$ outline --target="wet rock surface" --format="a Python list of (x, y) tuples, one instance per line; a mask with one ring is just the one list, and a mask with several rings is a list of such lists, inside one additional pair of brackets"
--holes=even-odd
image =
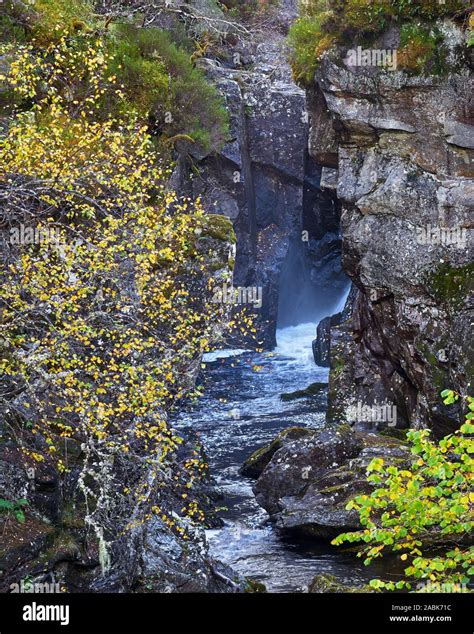
[(286, 443), (275, 452), (254, 486), (255, 499), (268, 513), (279, 528), (307, 537), (318, 539), (330, 539), (343, 531), (360, 529), (357, 511), (347, 511), (345, 507), (349, 499), (372, 490), (366, 479), (366, 468), (373, 458), (383, 458), (386, 464), (394, 464), (409, 460), (410, 454), (405, 443), (395, 438), (379, 434), (355, 432), (347, 425), (341, 425), (318, 432), (313, 430), (303, 437)]
[(258, 478), (261, 474), (277, 451), (287, 444), (296, 439), (311, 435), (312, 432), (306, 428), (293, 427), (287, 429), (280, 433), (274, 441), (269, 445), (255, 451), (245, 462), (240, 471), (242, 475), (254, 478)]

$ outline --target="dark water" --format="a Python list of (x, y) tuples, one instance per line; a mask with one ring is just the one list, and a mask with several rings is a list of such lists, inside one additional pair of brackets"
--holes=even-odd
[(320, 429), (325, 423), (326, 398), (324, 394), (316, 398), (282, 402), (279, 394), (303, 388), (314, 382), (327, 382), (328, 370), (315, 366), (311, 351), (311, 343), (315, 333), (315, 324), (304, 324), (299, 326), (286, 328), (278, 332), (278, 346), (275, 352), (262, 354), (234, 351), (206, 355), (205, 394), (191, 411), (181, 414), (176, 427), (191, 427), (199, 433), (208, 455), (212, 474), (225, 497), (222, 503), (227, 509), (221, 514), (225, 522), (224, 528), (207, 532), (210, 551), (213, 556), (230, 565), (241, 574), (263, 582), (271, 592), (302, 592), (316, 574), (328, 573), (336, 576), (342, 583), (355, 583), (377, 577), (381, 571), (375, 567), (365, 568), (360, 560), (326, 544), (306, 544), (286, 538), (269, 523), (267, 513), (256, 504), (252, 491), (253, 481), (240, 475), (238, 471), (245, 459), (256, 449), (272, 441), (278, 432), (290, 426), (305, 426)]

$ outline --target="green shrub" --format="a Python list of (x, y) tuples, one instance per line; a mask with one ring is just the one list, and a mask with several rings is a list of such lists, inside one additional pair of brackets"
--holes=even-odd
[[(153, 106), (161, 102), (167, 110), (168, 92), (168, 74), (163, 60), (159, 57), (158, 52), (148, 51), (141, 45), (147, 34), (145, 29), (141, 29), (140, 37), (133, 37), (129, 30), (128, 25), (115, 25), (112, 30), (112, 35), (109, 45), (110, 53), (113, 58), (109, 66), (112, 75), (117, 76), (120, 84), (124, 85), (126, 100), (119, 105), (125, 110), (136, 109), (139, 114), (147, 116)], [(156, 37), (159, 37), (162, 32), (159, 32)]]
[(26, 40), (26, 36), (25, 29), (10, 15), (0, 15), (0, 42), (23, 42)]
[(157, 28), (140, 28), (131, 24), (114, 24), (110, 39), (110, 52), (114, 59), (111, 63), (111, 71), (123, 85), (126, 96), (124, 107), (134, 107), (142, 116), (150, 113), (158, 133), (168, 139), (182, 134), (191, 138), (202, 150), (207, 151), (218, 148), (225, 140), (228, 131), (226, 110), (216, 89), (206, 78), (203, 72), (194, 66), (187, 51), (175, 45), (168, 33)]
[(326, 13), (321, 15), (312, 17), (298, 19), (292, 26), (289, 33), (288, 40), (290, 55), (290, 61), (293, 71), (293, 75), (296, 81), (305, 84), (309, 84), (313, 81), (314, 75), (321, 57), (323, 53), (329, 49), (336, 41), (336, 37), (327, 33), (324, 33), (323, 28), (324, 21), (329, 17)]
[[(473, 515), (474, 495), (472, 488), (474, 473), (474, 399), (467, 397), (468, 411), (465, 422), (458, 431), (437, 442), (433, 441), (428, 430), (409, 431), (407, 435), (413, 456), (411, 468), (404, 466), (385, 466), (382, 458), (374, 459), (367, 468), (368, 482), (378, 487), (369, 495), (359, 496), (350, 501), (346, 508), (358, 510), (363, 530), (339, 535), (333, 542), (336, 546), (346, 542), (361, 542), (365, 544), (358, 554), (365, 557), (366, 566), (387, 552), (398, 554), (401, 560), (408, 563), (405, 573), (406, 578), (396, 583), (373, 579), (370, 585), (376, 589), (411, 589), (413, 580), (422, 581), (421, 586), (448, 590), (467, 588), (474, 571), (474, 548), (463, 545), (463, 538), (471, 534), (474, 527)], [(450, 405), (459, 400), (459, 395), (450, 390), (441, 392), (445, 405)], [(440, 550), (442, 543), (456, 544), (451, 549)]]
[[(118, 99), (116, 90), (109, 90), (105, 84), (101, 104), (102, 118), (107, 118), (109, 113), (129, 115), (134, 112), (142, 121), (148, 122), (155, 137), (164, 141), (176, 138), (185, 138), (200, 152), (207, 152), (220, 148), (228, 135), (228, 115), (216, 88), (209, 82), (202, 71), (194, 66), (191, 58), (193, 46), (189, 39), (189, 50), (175, 44), (168, 33), (158, 28), (142, 28), (130, 23), (112, 23), (107, 30), (93, 30), (94, 18), (90, 0), (38, 0), (31, 6), (10, 0), (5, 15), (0, 22), (0, 34), (11, 44), (25, 39), (30, 40), (35, 49), (41, 50), (47, 57), (52, 46), (62, 40), (66, 43), (64, 81), (57, 86), (68, 85), (68, 91), (77, 98), (85, 98), (88, 87), (86, 78), (77, 79), (73, 64), (67, 69), (68, 59), (73, 60), (75, 52), (79, 57), (96, 39), (109, 59), (110, 77), (116, 77), (123, 86), (123, 97)], [(182, 30), (177, 30), (180, 41), (184, 41)], [(11, 97), (3, 93), (2, 102)]]
[(406, 19), (419, 17), (428, 20), (432, 20), (450, 15), (468, 8), (470, 3), (466, 0), (444, 0), (444, 3), (437, 0), (399, 0), (392, 3), (396, 9), (396, 13), (401, 19)]
[(398, 57), (397, 62), (400, 69), (415, 73), (424, 72), (432, 74), (439, 74), (445, 66), (445, 62), (447, 55), (447, 51), (443, 44), (443, 37), (439, 29), (431, 28), (419, 23), (405, 24), (401, 27), (400, 36), (400, 47), (398, 51)]
[(383, 31), (389, 24), (394, 17), (396, 12), (395, 3), (388, 0), (378, 0), (376, 3), (371, 0), (350, 0), (345, 4), (344, 15), (344, 21), (342, 28), (348, 30), (353, 29), (359, 32), (377, 33)]
[[(311, 83), (322, 54), (336, 44), (353, 45), (355, 41), (367, 40), (372, 41), (392, 24), (408, 26), (415, 19), (429, 22), (447, 16), (455, 16), (468, 8), (465, 0), (445, 0), (444, 4), (429, 0), (351, 0), (309, 0), (302, 5), (304, 12), (301, 18), (296, 21), (290, 30), (289, 37), (290, 59), (296, 79), (304, 84)], [(419, 32), (406, 42), (402, 55), (403, 67), (410, 71), (417, 72), (424, 70), (431, 72), (442, 72), (444, 50), (435, 55), (442, 40), (440, 33), (430, 35), (428, 26), (426, 35)], [(405, 38), (410, 37), (409, 31), (405, 31)]]
[(22, 39), (27, 38), (34, 41), (39, 45), (47, 45), (58, 42), (64, 36), (68, 37), (89, 28), (94, 23), (92, 2), (88, 0), (36, 0), (30, 3), (16, 0), (6, 0), (6, 5), (3, 12), (4, 14), (0, 22), (0, 33), (3, 39)]

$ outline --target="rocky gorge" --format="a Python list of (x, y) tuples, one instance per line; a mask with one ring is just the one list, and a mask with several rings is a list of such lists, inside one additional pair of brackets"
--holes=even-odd
[[(290, 25), (297, 15), (297, 1), (284, 1), (261, 22), (251, 23), (248, 31), (243, 32), (230, 28), (224, 46), (213, 52), (215, 56), (199, 58), (198, 63), (223, 96), (230, 116), (230, 139), (218, 154), (193, 156), (193, 149), (187, 145), (188, 160), (183, 156), (175, 176), (179, 189), (201, 197), (207, 210), (211, 213), (217, 210), (232, 221), (238, 240), (234, 273), (234, 285), (238, 287), (261, 287), (265, 299), (263, 307), (254, 314), (264, 348), (275, 347), (276, 325), (295, 325), (295, 320), (311, 320), (315, 315), (330, 311), (348, 283), (340, 264), (339, 206), (334, 193), (319, 186), (321, 167), (308, 152), (309, 122), (305, 91), (294, 83), (286, 56), (285, 39)], [(198, 163), (198, 174), (189, 171), (189, 157)]]
[[(76, 488), (88, 443), (63, 441), (72, 471), (64, 476), (47, 463), (26, 472), (17, 438), (9, 432), (12, 414), (8, 408), (2, 426), (0, 493), (2, 500), (28, 499), (30, 511), (21, 525), (6, 524), (0, 564), (2, 592), (20, 579), (60, 581), (69, 592), (202, 593), (367, 591), (373, 572), (364, 570), (350, 550), (340, 552), (329, 544), (341, 532), (361, 529), (359, 514), (346, 503), (375, 489), (367, 480), (367, 468), (375, 458), (388, 467), (410, 469), (414, 460), (405, 436), (406, 429), (429, 429), (437, 439), (460, 428), (463, 418), (461, 402), (442, 404), (440, 392), (449, 388), (464, 396), (472, 387), (470, 346), (472, 319), (472, 209), (474, 205), (471, 49), (466, 48), (466, 24), (458, 17), (439, 20), (446, 50), (445, 69), (437, 74), (416, 74), (402, 70), (350, 65), (348, 46), (338, 45), (322, 54), (309, 82), (297, 82), (289, 62), (288, 32), (300, 13), (297, 0), (281, 0), (256, 16), (229, 16), (229, 7), (208, 0), (170, 1), (153, 8), (125, 2), (133, 20), (205, 43), (192, 54), (193, 65), (221, 95), (230, 126), (224, 143), (206, 150), (186, 134), (174, 135), (173, 166), (165, 188), (202, 205), (206, 220), (186, 246), (207, 275), (190, 289), (196, 313), (206, 301), (206, 284), (261, 290), (262, 306), (249, 305), (253, 327), (224, 338), (222, 324), (215, 325), (202, 347), (181, 364), (169, 390), (180, 394), (164, 418), (179, 438), (172, 457), (173, 477), (165, 470), (145, 501), (151, 511), (126, 534), (112, 513), (131, 519), (143, 501), (97, 504), (109, 520), (106, 558), (103, 544), (84, 522), (85, 509)], [(115, 453), (103, 466), (117, 488), (138, 489), (141, 475)], [(29, 401), (22, 390), (10, 397), (11, 385), (5, 376), (6, 406), (15, 410), (14, 423), (27, 427)], [(371, 42), (373, 49), (400, 49), (401, 29), (393, 23)], [(355, 412), (379, 406), (393, 408), (392, 424), (363, 419)], [(374, 566), (383, 579), (399, 578), (400, 569), (390, 564)], [(190, 493), (183, 474), (190, 464), (198, 471)], [(226, 310), (221, 322), (237, 319), (240, 306)], [(168, 255), (162, 252), (151, 268), (159, 271)], [(126, 276), (113, 287), (129, 292)], [(102, 289), (92, 299), (100, 306)], [(139, 312), (133, 295), (132, 312)], [(356, 34), (350, 45), (360, 45)]]
[[(236, 197), (221, 185), (216, 198), (236, 211), (228, 211), (241, 241), (249, 245), (248, 219), (254, 217), (258, 244), (270, 227), (283, 229), (281, 241), (276, 234), (257, 251), (243, 247), (244, 270), (240, 267), (237, 249), (236, 283), (263, 285), (266, 301), (263, 341), (271, 345), (279, 288), (280, 300), (294, 309), (301, 300), (285, 287), (295, 285), (294, 257), (300, 260), (314, 286), (299, 285), (299, 291), (319, 298), (318, 310), (328, 313), (322, 297), (328, 287), (342, 291), (346, 279), (329, 260), (338, 260), (340, 248), (342, 268), (353, 284), (343, 311), (320, 321), (313, 347), (316, 364), (329, 367), (328, 420), (356, 427), (318, 435), (289, 430), (246, 461), (243, 474), (258, 478), (254, 488), (256, 498), (280, 528), (328, 538), (335, 532), (356, 526), (353, 513), (343, 511), (348, 498), (364, 491), (365, 456), (407, 459), (405, 444), (394, 437), (374, 435), (373, 422), (353, 419), (354, 405), (395, 407), (398, 428), (430, 428), (439, 437), (458, 428), (462, 421), (459, 408), (440, 404), (439, 393), (448, 385), (465, 394), (472, 384), (472, 360), (464, 352), (471, 335), (472, 289), (473, 128), (470, 99), (472, 58), (463, 48), (465, 33), (458, 23), (447, 20), (441, 25), (446, 47), (446, 71), (430, 76), (415, 75), (399, 70), (349, 65), (347, 47), (323, 54), (314, 79), (303, 94), (291, 81), (285, 68), (271, 66), (277, 49), (267, 43), (257, 46), (252, 70), (223, 69), (212, 62), (203, 62), (232, 103), (244, 103), (237, 110), (233, 165), (243, 176), (244, 210), (237, 212)], [(392, 26), (372, 44), (377, 51), (400, 47), (400, 29)], [(302, 251), (300, 231), (310, 227), (311, 241)], [(240, 44), (235, 47), (240, 65), (247, 58)], [(280, 307), (279, 324), (287, 325), (287, 309)], [(267, 191), (283, 193), (269, 203)], [(293, 20), (295, 7), (285, 4)], [(455, 239), (445, 239), (449, 227)], [(274, 278), (261, 278), (261, 269)], [(432, 230), (440, 237), (426, 238)]]
[[(471, 300), (468, 295), (472, 273), (472, 216), (473, 194), (472, 171), (472, 114), (469, 103), (470, 85), (468, 64), (444, 77), (410, 77), (401, 72), (390, 73), (347, 68), (342, 58), (338, 63), (327, 58), (322, 64), (315, 81), (313, 103), (315, 122), (311, 133), (310, 154), (324, 162), (324, 173), (337, 170), (333, 180), (342, 208), (343, 266), (357, 288), (351, 320), (331, 331), (331, 359), (334, 369), (331, 375), (332, 409), (340, 417), (351, 401), (368, 398), (396, 403), (401, 420), (412, 425), (426, 425), (441, 435), (459, 426), (458, 414), (439, 407), (437, 394), (448, 383), (463, 391), (472, 383), (468, 360), (461, 351), (470, 337)], [(451, 243), (419, 240), (421, 230), (439, 227), (457, 227), (466, 240)], [(444, 27), (449, 35), (452, 57), (463, 35), (455, 26), (448, 23)], [(321, 132), (331, 129), (327, 120), (332, 121), (332, 154), (327, 152), (327, 134), (321, 147)], [(317, 107), (323, 101), (324, 111)]]
[[(465, 35), (458, 25), (446, 21), (443, 26), (449, 51), (447, 63), (455, 70), (427, 77), (413, 76), (403, 71), (349, 66), (343, 50), (324, 56), (312, 85), (305, 91), (295, 85), (285, 62), (284, 33), (297, 14), (297, 3), (285, 2), (269, 22), (270, 30), (257, 31), (252, 41), (234, 35), (220, 58), (199, 60), (224, 95), (231, 114), (231, 138), (219, 155), (202, 159), (200, 176), (190, 180), (193, 194), (203, 196), (209, 211), (216, 207), (233, 222), (238, 239), (234, 284), (238, 286), (262, 286), (266, 302), (257, 318), (264, 323), (259, 332), (265, 345), (274, 345), (276, 324), (290, 325), (295, 314), (303, 320), (328, 311), (334, 296), (341, 296), (349, 278), (354, 286), (340, 324), (324, 322), (319, 327), (317, 362), (325, 365), (332, 358), (330, 411), (344, 420), (344, 411), (359, 399), (395, 403), (401, 424), (427, 425), (441, 434), (459, 425), (458, 415), (439, 408), (438, 393), (448, 382), (461, 391), (470, 383), (469, 364), (461, 350), (469, 335), (473, 189), (470, 63), (460, 51)], [(423, 232), (451, 227), (463, 240), (422, 240)], [(401, 32), (394, 27), (373, 44), (380, 49), (396, 48)]]

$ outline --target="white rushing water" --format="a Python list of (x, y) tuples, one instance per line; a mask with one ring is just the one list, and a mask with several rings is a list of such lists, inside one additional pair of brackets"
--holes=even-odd
[(251, 351), (244, 349), (221, 349), (204, 354), (202, 361), (205, 363), (211, 363), (217, 360), (222, 359), (239, 356), (246, 353), (248, 353)]
[(277, 330), (277, 346), (275, 350), (275, 355), (292, 360), (294, 365), (298, 365), (304, 368), (310, 366), (314, 371), (315, 367), (314, 358), (312, 350), (312, 341), (316, 336), (316, 324), (312, 323), (307, 323), (294, 326), (292, 326)]
[[(210, 553), (218, 559), (229, 564), (239, 573), (265, 583), (270, 592), (302, 592), (316, 574), (324, 572), (333, 574), (343, 583), (355, 578), (362, 579), (368, 575), (363, 565), (354, 562), (354, 558), (320, 543), (304, 544), (281, 535), (268, 521), (268, 514), (257, 505), (252, 489), (253, 481), (241, 475), (239, 471), (244, 461), (258, 448), (271, 442), (280, 431), (291, 426), (302, 426), (318, 429), (325, 427), (326, 397), (325, 389), (313, 397), (282, 400), (281, 394), (303, 389), (314, 383), (328, 383), (328, 369), (315, 365), (311, 344), (316, 336), (317, 323), (304, 323), (277, 330), (277, 345), (274, 351), (261, 353), (243, 350), (221, 350), (205, 354), (203, 361), (205, 368), (203, 379), (205, 386), (204, 396), (187, 412), (182, 412), (176, 427), (190, 427), (200, 438), (206, 450), (214, 479), (223, 496), (222, 500), (224, 527), (207, 531)], [(334, 306), (334, 313), (343, 310), (349, 291), (348, 287)]]
[(335, 306), (332, 313), (330, 314), (335, 314), (341, 312), (344, 308), (351, 289), (351, 285), (350, 283)]

